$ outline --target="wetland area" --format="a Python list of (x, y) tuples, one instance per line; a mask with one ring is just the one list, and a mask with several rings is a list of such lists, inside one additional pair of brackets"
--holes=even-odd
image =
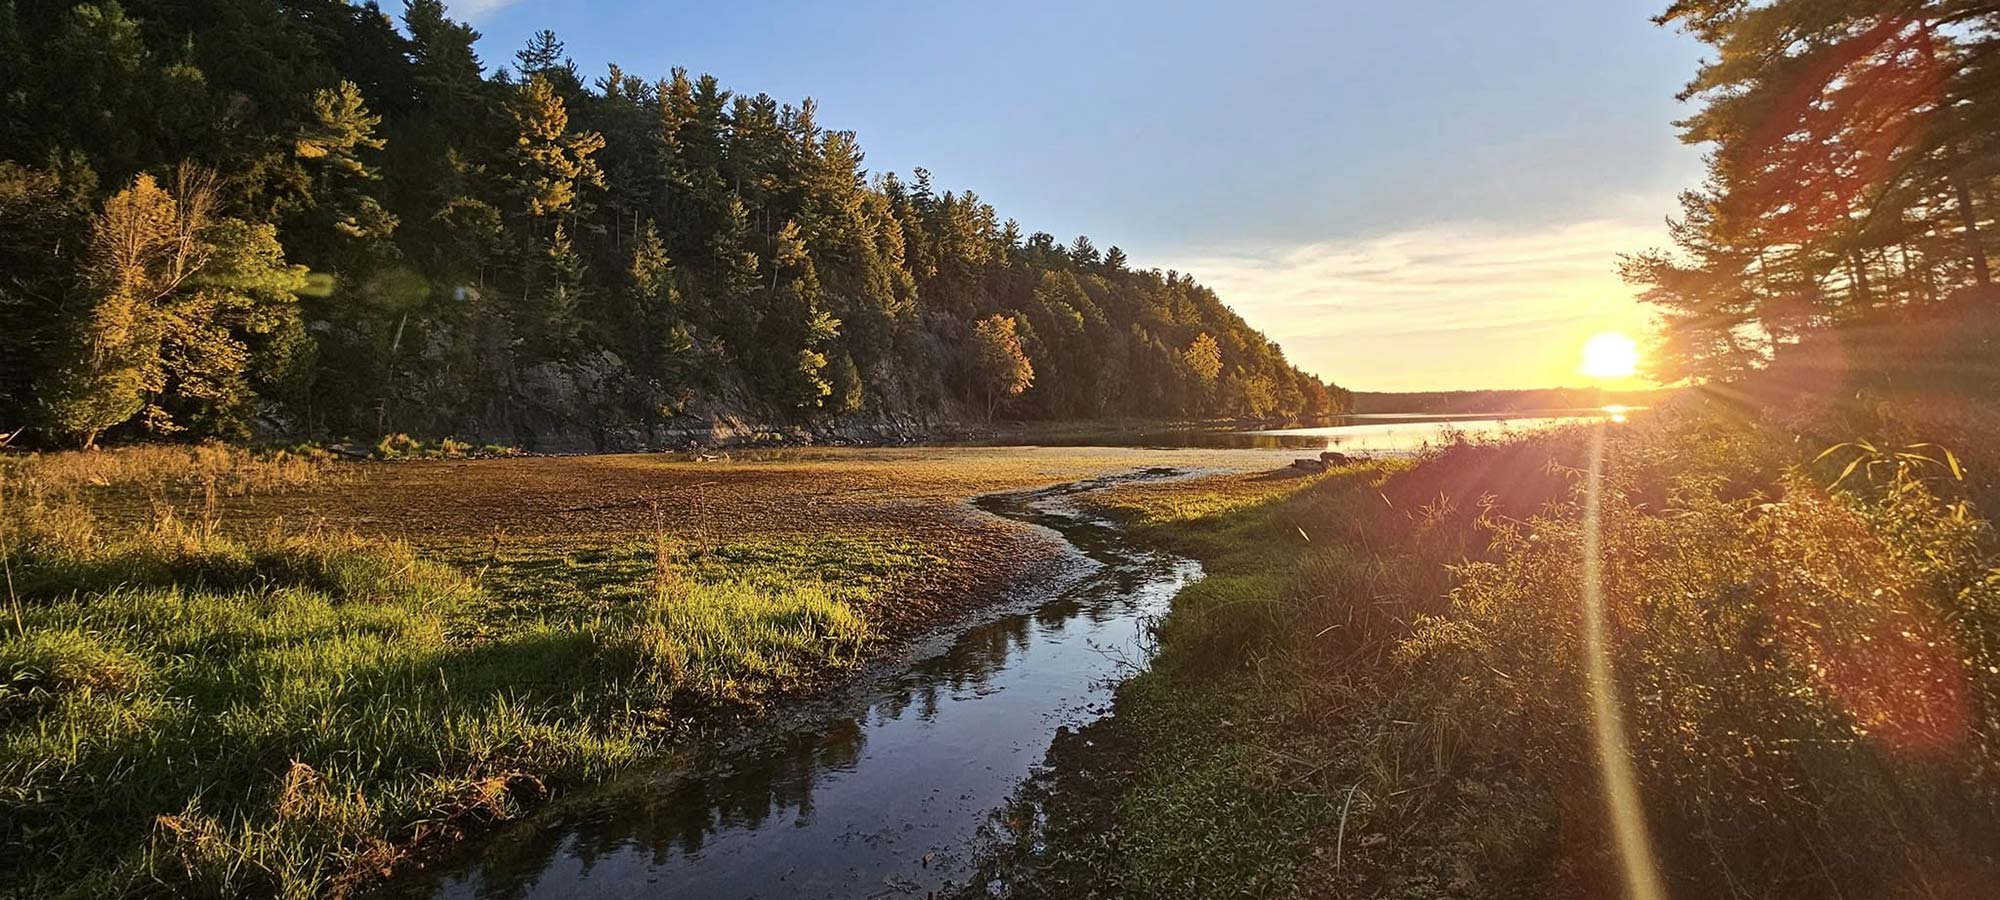
[(1300, 479), (1291, 459), (1317, 447), (1400, 456), (1420, 444), (1523, 427), (1501, 422), (1375, 422), (1329, 432), (1188, 437), (1144, 432), (1091, 445), (772, 449), (701, 455), (648, 454), (344, 463), (193, 447), (26, 459), (9, 471), (28, 551), (11, 558), (37, 629), (19, 652), (87, 661), (9, 699), (9, 714), (35, 721), (33, 751), (60, 761), (40, 788), (64, 799), (19, 826), (128, 843), (120, 854), (81, 856), (43, 876), (77, 885), (167, 868), (232, 891), (346, 890), (437, 897), (926, 895), (969, 878), (1013, 794), (1056, 738), (1108, 712), (1116, 685), (1147, 666), (1155, 623), (1202, 566), (1126, 535), (1107, 498), (1135, 489), (1258, 498)]

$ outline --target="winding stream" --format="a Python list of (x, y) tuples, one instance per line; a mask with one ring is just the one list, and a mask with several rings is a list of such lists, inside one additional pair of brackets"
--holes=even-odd
[[(967, 878), (982, 834), (1018, 784), (1043, 757), (1058, 728), (1083, 725), (1107, 713), (1114, 685), (1146, 663), (1148, 624), (1183, 586), (1201, 576), (1199, 563), (1130, 544), (1107, 522), (1082, 510), (1074, 498), (1115, 479), (1101, 479), (1037, 491), (980, 498), (981, 509), (1058, 533), (1069, 544), (1068, 561), (983, 622), (922, 646), (899, 671), (888, 671), (838, 710), (676, 771), (641, 773), (565, 805), (563, 814), (517, 825), (403, 885), (399, 895), (498, 900), (545, 898), (839, 898), (923, 896)], [(1154, 471), (1125, 477), (1160, 477), (1172, 473)]]

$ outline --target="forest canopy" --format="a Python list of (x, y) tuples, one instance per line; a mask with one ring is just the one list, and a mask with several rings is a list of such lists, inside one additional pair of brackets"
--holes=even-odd
[[(1133, 269), (1121, 248), (1027, 232), (968, 190), (938, 190), (928, 172), (870, 174), (855, 134), (821, 126), (814, 104), (739, 93), (679, 69), (653, 79), (617, 67), (586, 77), (552, 32), (537, 33), (505, 66), (489, 67), (474, 48), (480, 36), (434, 0), (409, 0), (396, 21), (376, 5), (330, 0), (90, 3), (0, 0), (0, 430), (27, 426), (40, 441), (88, 444), (105, 437), (364, 436), (402, 431), (528, 441), (557, 432), (642, 436), (665, 422), (727, 413), (769, 421), (896, 416), (976, 418), (998, 405), (1017, 418), (1159, 417), (1313, 420), (1345, 410), (1349, 396), (1289, 364), (1280, 350), (1185, 273)], [(1032, 382), (997, 390), (975, 329), (995, 317), (1011, 322)]]

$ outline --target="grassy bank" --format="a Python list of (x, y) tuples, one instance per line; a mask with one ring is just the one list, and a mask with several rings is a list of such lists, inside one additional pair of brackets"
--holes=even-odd
[(104, 453), (0, 456), (0, 558), (13, 582), (0, 615), (0, 896), (319, 896), (345, 894), (422, 852), (647, 758), (670, 756), (795, 690), (822, 683), (981, 600), (1006, 580), (1060, 552), (1059, 541), (967, 507), (972, 495), (1052, 484), (1167, 462), (1193, 467), (1244, 463), (1241, 457), (1197, 451), (987, 449), (783, 451), (709, 461), (665, 456), (421, 460), (362, 465), (297, 454), (255, 455), (219, 447), (139, 447)]
[(239, 452), (202, 448), (0, 459), (0, 545), (11, 586), (0, 636), (0, 845), (0, 893), (18, 896), (319, 896), (368, 880), (410, 850), (515, 811), (561, 785), (599, 778), (635, 760), (670, 748), (693, 727), (859, 657), (871, 637), (862, 613), (884, 583), (933, 562), (916, 545), (863, 541), (690, 543), (667, 532), (577, 551), (496, 540), (457, 559), (420, 554), (407, 543), (274, 519), (244, 529), (224, 512), (250, 494), (336, 487), (354, 471), (287, 456), (254, 460)]
[[(1130, 488), (1107, 499), (1140, 529), (1202, 558), (1212, 575), (1182, 595), (1162, 627), (1159, 663), (1123, 690), (1115, 717), (1057, 743), (1052, 774), (1027, 792), (1045, 823), (994, 865), (1016, 896), (1577, 897), (1621, 895), (1625, 888), (1605, 809), (1585, 666), (1583, 485), (1592, 440), (1587, 429), (1492, 446), (1455, 446), (1416, 462), (1351, 468), (1305, 479), (1230, 478)], [(1654, 864), (1673, 897), (1960, 897), (2000, 881), (2000, 594), (2000, 550), (1982, 512), (1993, 503), (1991, 443), (1913, 447), (1936, 428), (1875, 412), (1779, 411), (1690, 402), (1607, 436), (1601, 530), (1607, 646), (1628, 743)], [(1954, 416), (1956, 434), (1977, 434), (1977, 418)], [(1820, 454), (1859, 434), (1874, 440)]]

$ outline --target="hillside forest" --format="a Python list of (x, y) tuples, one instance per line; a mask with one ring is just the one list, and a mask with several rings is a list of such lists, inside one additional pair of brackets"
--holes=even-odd
[(536, 444), (642, 445), (723, 418), (762, 423), (907, 422), (1122, 417), (1312, 421), (1346, 409), (1348, 394), (1301, 370), (1188, 274), (1136, 268), (1119, 247), (1026, 231), (968, 190), (939, 190), (928, 172), (870, 173), (855, 134), (821, 125), (814, 104), (733, 92), (708, 76), (581, 72), (553, 32), (540, 32), (502, 66), (480, 59), (477, 31), (448, 17), (441, 0), (409, 0), (396, 19), (376, 5), (334, 1), (0, 0), (0, 432), (26, 427), (24, 442), (82, 447), (109, 440), (369, 437), (399, 432)]

